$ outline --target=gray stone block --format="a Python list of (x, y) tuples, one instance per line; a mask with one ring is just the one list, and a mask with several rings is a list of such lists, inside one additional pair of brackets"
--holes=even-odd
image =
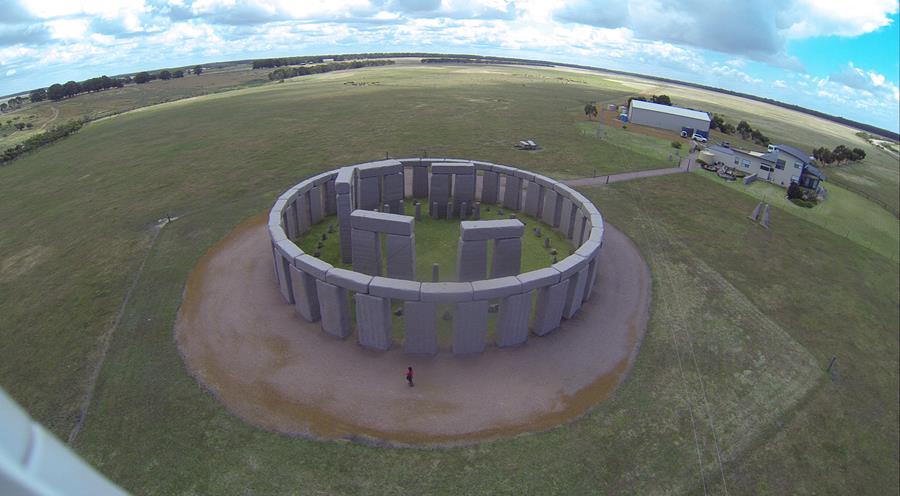
[(285, 302), (292, 304), (294, 303), (290, 271), (291, 262), (287, 259), (275, 248), (274, 254), (280, 293)]
[(762, 202), (759, 202), (751, 214), (750, 219), (754, 221), (756, 221), (759, 217), (763, 204)]
[(326, 280), (327, 273), (334, 268), (332, 265), (308, 254), (304, 254), (294, 258), (293, 263), (295, 267), (317, 279)]
[(505, 297), (522, 292), (522, 285), (518, 278), (513, 275), (494, 279), (484, 279), (473, 282), (473, 299), (478, 300), (486, 300)]
[(526, 214), (534, 217), (538, 217), (540, 208), (541, 190), (542, 188), (535, 182), (529, 181), (526, 187), (524, 208), (523, 210)]
[(320, 306), (321, 324), (324, 331), (329, 334), (344, 339), (352, 333), (351, 322), (350, 308), (347, 290), (318, 279), (316, 281), (317, 294)]
[(287, 236), (291, 239), (296, 239), (299, 235), (298, 221), (294, 202), (283, 209), (283, 224), (285, 227)]
[(584, 289), (586, 285), (589, 267), (586, 265), (583, 269), (568, 278), (569, 284), (567, 290), (566, 302), (564, 306), (563, 317), (570, 320), (581, 307), (584, 297)]
[(539, 269), (517, 275), (516, 277), (522, 285), (522, 291), (524, 292), (558, 283), (560, 280), (560, 272), (550, 267)]
[(489, 302), (485, 300), (456, 303), (452, 327), (453, 333), (453, 354), (462, 354), (480, 353), (484, 351), (486, 338), (488, 318), (488, 310)]
[(357, 172), (360, 178), (377, 177), (388, 174), (392, 174), (402, 172), (403, 165), (399, 161), (391, 159), (388, 159), (356, 165)]
[(350, 216), (354, 209), (354, 204), (352, 194), (347, 193), (343, 194), (338, 194), (336, 198), (340, 243), (340, 252), (342, 263), (351, 263), (352, 259), (352, 248), (351, 231), (352, 229)]
[(353, 229), (363, 230), (391, 234), (408, 236), (413, 234), (414, 218), (411, 216), (363, 210), (355, 210), (350, 215), (351, 225)]
[(416, 281), (396, 279), (380, 277), (374, 277), (369, 284), (369, 295), (405, 300), (406, 301), (414, 301), (419, 300), (420, 296), (421, 283)]
[(295, 206), (297, 215), (298, 235), (305, 233), (312, 224), (310, 214), (310, 202), (308, 192), (305, 192), (298, 195), (295, 201)]
[(575, 211), (574, 210), (572, 201), (568, 198), (562, 198), (561, 201), (559, 228), (560, 233), (567, 239), (571, 239), (572, 235)]
[(439, 163), (432, 163), (431, 168), (431, 174), (466, 174), (471, 175), (475, 174), (475, 168), (473, 163), (464, 163), (454, 162), (450, 163), (444, 162)]
[(405, 301), (404, 306), (404, 352), (412, 354), (434, 354), (438, 352), (436, 311), (437, 307), (436, 303), (431, 302)]
[(491, 269), (491, 278), (495, 278), (507, 276), (514, 276), (519, 274), (521, 268), (522, 238), (502, 238), (494, 241)]
[(543, 205), (541, 211), (541, 218), (544, 223), (553, 227), (559, 226), (559, 206), (561, 202), (561, 199), (555, 190), (545, 189), (543, 199)]
[(335, 183), (334, 178), (324, 183), (324, 189), (323, 191), (325, 214), (327, 216), (335, 215), (337, 212)]
[(534, 181), (544, 188), (548, 188), (552, 189), (556, 181), (548, 177), (541, 175), (537, 174), (533, 174), (534, 177), (533, 180)]
[(588, 270), (586, 278), (586, 282), (583, 294), (583, 301), (587, 301), (590, 297), (592, 293), (593, 289), (599, 269), (599, 257), (596, 257), (590, 261), (588, 266)]
[(324, 216), (324, 211), (322, 199), (322, 192), (320, 187), (317, 186), (310, 189), (308, 193), (310, 208), (310, 219), (311, 225), (317, 224)]
[(337, 194), (347, 194), (351, 193), (354, 173), (354, 167), (341, 167), (335, 179), (335, 189)]
[(389, 278), (415, 280), (416, 276), (415, 271), (416, 262), (415, 243), (415, 235), (402, 235), (386, 234), (385, 238), (386, 260), (386, 273)]
[(392, 208), (391, 212), (398, 213), (394, 211), (397, 202), (402, 203), (404, 196), (404, 176), (403, 172), (398, 174), (392, 174), (383, 176), (382, 191), (382, 202), (390, 204)]
[(573, 228), (573, 233), (572, 240), (576, 246), (580, 246), (584, 241), (586, 237), (585, 232), (586, 219), (581, 209), (575, 209), (575, 214)]
[(372, 275), (381, 275), (382, 261), (380, 235), (376, 232), (357, 229), (353, 228), (351, 233), (352, 245), (352, 266), (354, 271)]
[(498, 203), (499, 177), (496, 172), (489, 171), (485, 171), (483, 175), (482, 187), (480, 200), (484, 203), (493, 204)]
[(362, 347), (383, 351), (388, 350), (392, 343), (391, 335), (392, 325), (390, 299), (362, 294), (355, 294), (358, 335), (357, 336), (358, 342)]
[(325, 282), (359, 293), (367, 293), (369, 285), (373, 277), (366, 274), (339, 268), (332, 268), (326, 275)]
[(603, 227), (599, 228), (592, 228), (588, 237), (588, 240), (592, 241), (596, 241), (602, 243), (603, 235)]
[(453, 192), (453, 198), (457, 205), (463, 202), (470, 204), (474, 203), (475, 197), (476, 176), (473, 174), (467, 174), (465, 175), (457, 174), (454, 177)]
[(357, 209), (372, 210), (381, 207), (380, 196), (380, 177), (376, 176), (369, 176), (371, 177), (359, 178), (357, 194)]
[(489, 239), (522, 237), (524, 233), (524, 224), (517, 219), (502, 219), (500, 220), (464, 221), (460, 222), (460, 238), (466, 241), (489, 240)]
[(600, 248), (601, 244), (595, 241), (588, 240), (583, 244), (576, 250), (574, 254), (580, 256), (589, 260), (596, 256)]
[(518, 210), (520, 208), (521, 192), (522, 194), (521, 178), (511, 175), (506, 175), (506, 184), (503, 196), (503, 206), (510, 209)]
[(296, 244), (289, 240), (281, 240), (275, 243), (274, 243), (276, 248), (283, 257), (287, 260), (289, 264), (293, 263), (293, 259), (304, 254), (302, 250), (299, 249)]
[(556, 284), (541, 288), (538, 295), (534, 322), (532, 330), (536, 335), (543, 336), (557, 329), (560, 325), (566, 300), (568, 290), (569, 280), (564, 280)]
[(450, 198), (452, 175), (448, 174), (432, 174), (431, 179), (429, 193), (429, 201), (433, 202), (436, 201), (444, 203)]
[(528, 325), (531, 312), (532, 296), (531, 292), (509, 295), (501, 301), (496, 324), (497, 345), (501, 347), (517, 346), (526, 342), (529, 330)]
[(472, 284), (468, 282), (422, 282), (420, 296), (421, 301), (426, 301), (442, 303), (451, 303), (472, 300), (473, 293)]
[(457, 259), (457, 281), (473, 281), (486, 278), (487, 268), (488, 240), (467, 241), (460, 238), (458, 242)]
[(413, 168), (413, 188), (412, 193), (414, 198), (427, 198), (429, 194), (428, 179), (428, 168), (423, 166), (417, 166)]
[(561, 273), (561, 280), (565, 279), (571, 276), (575, 273), (578, 272), (587, 266), (588, 260), (578, 255), (573, 254), (554, 264), (551, 267)]
[(292, 292), (295, 302), (295, 312), (309, 322), (317, 322), (320, 318), (320, 311), (317, 291), (315, 283), (316, 278), (291, 265), (290, 270), (291, 276)]
[(520, 169), (516, 169), (514, 173), (516, 177), (520, 178), (524, 181), (532, 181), (534, 178), (534, 174), (530, 172)]

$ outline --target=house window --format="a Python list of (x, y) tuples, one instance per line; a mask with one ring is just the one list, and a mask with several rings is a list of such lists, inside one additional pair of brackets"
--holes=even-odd
[(793, 167), (796, 169), (800, 169), (802, 168), (802, 164), (799, 162), (794, 162)]
[[(750, 166), (750, 161), (748, 160), (743, 160), (742, 164), (744, 168), (749, 168)], [(737, 160), (736, 161), (737, 163)]]
[(785, 160), (779, 159), (776, 162), (776, 166), (775, 164), (776, 169), (783, 170), (784, 170), (785, 166)]
[(737, 165), (739, 164), (739, 160), (738, 158), (734, 158), (734, 164)]
[(763, 165), (762, 166), (761, 164), (760, 169), (764, 171), (770, 172), (773, 170), (771, 166)]

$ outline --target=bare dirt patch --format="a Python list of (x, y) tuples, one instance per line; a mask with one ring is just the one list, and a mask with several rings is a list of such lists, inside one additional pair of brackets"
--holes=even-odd
[(39, 245), (35, 245), (20, 251), (4, 259), (0, 264), (0, 281), (5, 282), (10, 281), (28, 272), (48, 257), (51, 251), (49, 247)]
[[(350, 339), (341, 342), (322, 333), (319, 324), (305, 323), (279, 296), (274, 279), (264, 214), (247, 221), (204, 255), (190, 275), (175, 327), (175, 339), (189, 369), (231, 412), (257, 426), (291, 435), (408, 445), (453, 445), (547, 429), (578, 417), (609, 396), (621, 384), (633, 364), (646, 327), (650, 298), (650, 272), (635, 246), (620, 232), (607, 224), (600, 272), (593, 296), (573, 320), (565, 321), (561, 330), (542, 338), (532, 337), (525, 346), (512, 349), (491, 348), (477, 357), (456, 357), (445, 351), (434, 357), (409, 357), (397, 346), (383, 354), (362, 349)], [(407, 387), (404, 378), (405, 368), (411, 365), (416, 369), (416, 387)]]

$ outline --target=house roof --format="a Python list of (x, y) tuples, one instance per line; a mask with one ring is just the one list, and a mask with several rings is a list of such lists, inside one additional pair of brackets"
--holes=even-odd
[(678, 107), (659, 104), (637, 100), (632, 100), (631, 102), (632, 108), (642, 109), (647, 110), (690, 118), (710, 122), (710, 116), (705, 112)]
[(719, 145), (711, 145), (713, 146), (706, 147), (710, 150), (716, 152), (732, 155), (734, 154), (734, 150), (732, 148)]
[(807, 172), (815, 176), (821, 180), (825, 180), (826, 178), (824, 174), (816, 167), (810, 164), (806, 164), (804, 167), (804, 172)]
[(789, 145), (779, 144), (775, 145), (777, 149), (785, 152), (797, 158), (802, 160), (804, 164), (809, 163), (809, 154), (808, 154), (797, 148)]

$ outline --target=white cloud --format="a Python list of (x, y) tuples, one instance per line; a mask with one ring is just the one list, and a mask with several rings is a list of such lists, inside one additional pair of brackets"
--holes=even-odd
[(87, 32), (88, 26), (88, 21), (81, 19), (60, 19), (47, 22), (46, 24), (49, 28), (51, 37), (58, 40), (78, 40), (84, 38)]
[(755, 78), (744, 72), (735, 68), (725, 65), (713, 64), (709, 67), (709, 71), (722, 77), (742, 81), (749, 84), (758, 84), (762, 82), (760, 78)]
[(889, 16), (898, 12), (898, 2), (894, 0), (800, 0), (784, 13), (794, 18), (788, 25), (786, 32), (790, 38), (806, 38), (815, 36), (832, 35), (851, 37), (871, 32), (877, 29), (888, 25), (892, 22)]
[(787, 88), (787, 83), (783, 80), (776, 80), (771, 84), (775, 87), (780, 88)]
[(6, 71), (6, 76), (11, 76), (16, 74), (17, 70), (15, 69), (10, 69)]
[(829, 76), (828, 80), (841, 84), (847, 87), (862, 91), (874, 96), (882, 96), (891, 98), (896, 101), (900, 100), (900, 93), (898, 93), (898, 86), (887, 79), (885, 76), (874, 71), (867, 71), (857, 67), (851, 61), (842, 70)]

